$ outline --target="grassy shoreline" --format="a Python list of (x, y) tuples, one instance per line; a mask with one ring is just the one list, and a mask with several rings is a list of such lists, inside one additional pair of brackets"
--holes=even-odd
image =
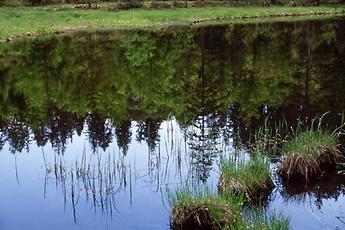
[(292, 18), (311, 15), (315, 17), (322, 15), (345, 15), (345, 6), (330, 7), (326, 6), (312, 7), (275, 7), (214, 7), (166, 9), (155, 10), (145, 9), (136, 9), (116, 12), (114, 11), (89, 9), (91, 10), (75, 9), (43, 8), (39, 7), (32, 8), (28, 7), (21, 7), (17, 8), (9, 7), (0, 8), (0, 40), (4, 40), (10, 37), (27, 36), (32, 36), (38, 34), (90, 29), (115, 29), (148, 28), (159, 28), (171, 25), (188, 25), (196, 23), (203, 23), (212, 21), (233, 20), (247, 20), (251, 18), (258, 19), (264, 18), (272, 20), (288, 16)]

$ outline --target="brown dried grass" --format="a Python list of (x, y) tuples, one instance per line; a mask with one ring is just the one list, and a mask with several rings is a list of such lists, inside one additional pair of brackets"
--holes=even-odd
[(286, 154), (284, 158), (282, 163), (278, 167), (278, 171), (285, 179), (296, 178), (302, 178), (307, 181), (311, 178), (320, 175), (322, 171), (327, 169), (329, 167), (335, 166), (339, 162), (345, 159), (344, 158), (341, 153), (336, 147), (330, 146), (323, 146), (321, 145), (314, 149), (315, 151), (319, 151), (312, 154), (306, 154), (299, 152), (290, 152)]

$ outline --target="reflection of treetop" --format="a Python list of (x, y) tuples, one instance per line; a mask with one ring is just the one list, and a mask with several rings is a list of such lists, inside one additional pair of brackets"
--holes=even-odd
[(341, 76), (345, 75), (344, 20), (336, 19), (329, 21), (317, 21), (207, 27), (198, 29), (181, 29), (153, 32), (148, 31), (104, 32), (100, 34), (83, 34), (53, 37), (39, 40), (22, 41), (15, 44), (0, 47), (0, 139), (0, 147), (9, 142), (12, 149), (20, 151), (28, 145), (31, 130), (38, 145), (44, 145), (48, 140), (58, 149), (63, 151), (66, 141), (75, 132), (80, 134), (85, 119), (89, 127), (89, 139), (94, 147), (107, 148), (114, 135), (121, 136), (117, 142), (126, 151), (131, 136), (130, 125), (131, 121), (138, 121), (140, 130), (137, 140), (145, 139), (150, 146), (155, 147), (158, 140), (157, 131), (161, 122), (171, 116), (175, 117), (181, 125), (198, 124), (197, 118), (203, 116), (213, 121), (209, 133), (216, 133), (229, 123), (243, 126), (261, 118), (267, 112), (281, 112), (290, 120), (303, 109), (312, 108), (310, 113), (318, 113), (330, 110), (339, 111), (345, 107), (343, 88), (345, 83)]
[(195, 122), (188, 133), (188, 145), (190, 150), (192, 162), (198, 176), (201, 181), (206, 181), (212, 168), (214, 160), (222, 151), (221, 146), (221, 141), (219, 137), (220, 130), (216, 131), (213, 128), (214, 120), (203, 116), (200, 116)]

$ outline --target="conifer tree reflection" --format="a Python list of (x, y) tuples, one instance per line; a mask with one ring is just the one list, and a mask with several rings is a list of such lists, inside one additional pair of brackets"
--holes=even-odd
[(107, 119), (103, 118), (98, 114), (89, 114), (86, 119), (86, 121), (88, 125), (88, 131), (89, 141), (91, 145), (94, 152), (96, 151), (98, 147), (101, 147), (104, 152), (112, 141), (113, 131), (113, 130), (112, 126)]
[(24, 149), (29, 150), (30, 138), (30, 133), (28, 128), (25, 123), (18, 120), (14, 117), (13, 116), (3, 130), (4, 134), (2, 135), (6, 135), (9, 143), (11, 153), (15, 154), (14, 153), (23, 151)]
[(47, 123), (47, 130), (46, 128), (48, 138), (54, 149), (57, 153), (64, 153), (69, 139), (71, 141), (76, 128), (76, 126), (79, 131), (83, 124), (81, 119), (75, 114), (61, 110), (56, 108), (52, 108), (49, 115), (50, 119)]
[(136, 140), (139, 142), (145, 140), (147, 144), (150, 151), (154, 151), (159, 141), (159, 130), (161, 122), (153, 119), (151, 119), (149, 118), (142, 122), (139, 122), (137, 126), (138, 129), (137, 130)]
[(2, 129), (3, 125), (1, 124), (1, 120), (0, 123), (0, 150), (1, 152), (6, 142), (6, 138), (5, 134), (4, 134)]
[(213, 75), (207, 72), (205, 67), (206, 63), (210, 61), (207, 56), (206, 35), (204, 28), (201, 28), (198, 35), (200, 46), (200, 50), (201, 54), (200, 59), (200, 68), (198, 76), (197, 86), (187, 93), (191, 95), (195, 95), (191, 104), (191, 109), (196, 111), (196, 119), (193, 121), (192, 126), (187, 134), (188, 144), (195, 172), (198, 178), (202, 181), (206, 181), (208, 177), (214, 161), (214, 158), (221, 152), (219, 139), (220, 129), (219, 116), (217, 112), (219, 103), (217, 101), (223, 99), (218, 97), (217, 92), (219, 90), (219, 85), (215, 78), (220, 76)]
[(34, 139), (36, 142), (37, 146), (43, 147), (44, 146), (45, 146), (48, 141), (48, 137), (47, 135), (48, 131), (48, 127), (44, 125), (40, 125), (40, 126), (33, 130), (34, 138)]
[(124, 120), (126, 121), (121, 121), (120, 124), (115, 126), (115, 135), (117, 140), (117, 144), (120, 149), (122, 149), (122, 150), (125, 156), (127, 154), (129, 145), (131, 141), (132, 132), (131, 129), (131, 121), (129, 120)]

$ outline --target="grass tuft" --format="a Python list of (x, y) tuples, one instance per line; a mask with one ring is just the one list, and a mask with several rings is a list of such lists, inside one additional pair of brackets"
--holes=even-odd
[(256, 151), (254, 155), (251, 160), (247, 161), (243, 160), (236, 161), (230, 158), (229, 160), (221, 160), (221, 174), (220, 179), (218, 184), (219, 192), (230, 191), (237, 194), (244, 193), (247, 200), (254, 202), (260, 201), (268, 196), (274, 186), (270, 176), (270, 166), (268, 161), (263, 157), (259, 151)]
[(264, 210), (260, 211), (260, 210), (255, 209), (253, 210), (248, 210), (246, 214), (242, 216), (242, 219), (235, 224), (231, 226), (231, 230), (242, 230), (246, 229), (255, 230), (287, 230), (289, 229), (290, 219), (285, 217), (282, 215), (277, 215), (274, 213), (269, 213)]
[(320, 175), (323, 169), (334, 166), (339, 162), (343, 160), (343, 157), (340, 151), (336, 148), (337, 142), (336, 137), (326, 132), (326, 131), (310, 129), (311, 130), (301, 132), (290, 141), (284, 144), (282, 148), (283, 158), (283, 162), (278, 168), (278, 172), (286, 179), (300, 177), (304, 178), (306, 181), (313, 177)]
[(232, 224), (236, 223), (243, 203), (243, 197), (229, 193), (225, 193), (221, 195), (218, 195), (206, 188), (201, 189), (197, 191), (192, 191), (187, 188), (177, 189), (174, 195), (168, 197), (171, 207), (173, 207), (171, 215), (171, 229), (229, 229)]
[(191, 191), (186, 187), (178, 190), (173, 195), (168, 197), (172, 208), (171, 221), (171, 229), (224, 229), (241, 230), (248, 229), (255, 230), (259, 229), (274, 230), (289, 230), (289, 220), (281, 215), (277, 215), (273, 213), (268, 213), (264, 210), (250, 209), (244, 211), (243, 204), (243, 194), (237, 194), (229, 192), (215, 193), (206, 188), (196, 191)]

